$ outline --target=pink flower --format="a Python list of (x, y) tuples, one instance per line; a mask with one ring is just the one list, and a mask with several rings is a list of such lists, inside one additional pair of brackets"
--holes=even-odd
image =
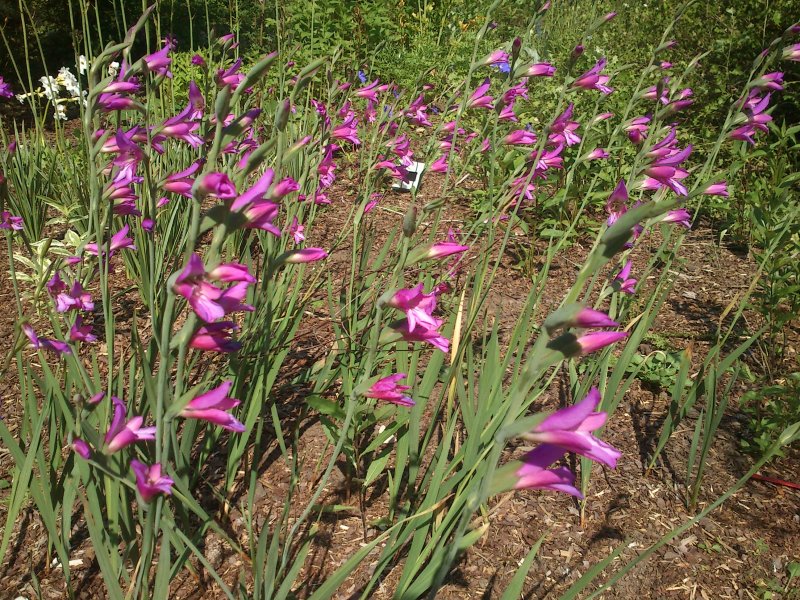
[(508, 63), (509, 59), (508, 53), (499, 49), (492, 52), (481, 60), (480, 63), (482, 66), (497, 65)]
[(548, 63), (534, 63), (523, 67), (521, 74), (530, 77), (542, 76), (547, 77), (552, 77), (556, 71), (555, 67)]
[(145, 56), (143, 59), (149, 71), (171, 78), (172, 74), (168, 68), (172, 61), (168, 55), (172, 48), (171, 44), (167, 43), (163, 48), (156, 52)]
[(72, 351), (68, 344), (64, 342), (52, 339), (38, 337), (30, 324), (24, 323), (21, 327), (23, 331), (28, 338), (33, 348), (37, 349), (47, 349), (62, 355), (71, 355)]
[(625, 264), (618, 274), (615, 277), (612, 283), (618, 290), (620, 292), (628, 294), (633, 294), (637, 280), (630, 277), (632, 262), (631, 260), (627, 260)]
[(410, 397), (403, 394), (404, 391), (410, 389), (410, 386), (401, 385), (396, 382), (408, 376), (404, 373), (398, 373), (380, 379), (375, 383), (363, 394), (365, 397), (388, 401), (401, 406), (414, 406), (415, 402)]
[(591, 432), (603, 426), (607, 418), (606, 412), (595, 412), (600, 400), (600, 393), (594, 386), (582, 401), (574, 405), (559, 410), (549, 416), (532, 430), (522, 436), (525, 440), (556, 446), (565, 451), (572, 452), (613, 468), (621, 454), (616, 448), (592, 435)]
[(289, 251), (284, 255), (283, 262), (290, 264), (298, 264), (318, 261), (327, 258), (328, 254), (323, 248), (306, 248)]
[(584, 156), (584, 160), (590, 161), (591, 160), (597, 160), (606, 159), (610, 157), (609, 153), (605, 149), (601, 148), (596, 148), (591, 151)]
[(783, 59), (798, 62), (800, 62), (800, 43), (788, 46), (783, 49), (782, 56)]
[(447, 161), (447, 155), (444, 154), (439, 157), (432, 163), (430, 167), (430, 171), (435, 172), (444, 173), (448, 172), (449, 168)]
[(610, 78), (608, 75), (599, 73), (605, 68), (607, 62), (605, 58), (601, 58), (591, 69), (580, 76), (572, 82), (572, 89), (579, 88), (588, 90), (595, 89), (606, 95), (612, 93), (613, 89), (606, 86)]
[(22, 217), (13, 215), (8, 211), (2, 211), (0, 214), (0, 229), (13, 230), (23, 230), (23, 221)]
[(187, 198), (192, 198), (192, 187), (195, 181), (191, 176), (198, 171), (202, 164), (202, 160), (197, 160), (191, 164), (188, 168), (180, 172), (167, 176), (161, 186), (165, 191), (176, 193)]
[(91, 456), (91, 449), (89, 445), (82, 439), (77, 438), (72, 441), (71, 446), (74, 452), (83, 458), (84, 460), (88, 460)]
[(62, 313), (74, 309), (76, 310), (91, 311), (95, 308), (89, 293), (84, 291), (80, 283), (76, 281), (73, 284), (68, 294), (63, 292), (58, 295), (56, 299), (56, 311)]
[(205, 280), (206, 273), (202, 260), (197, 254), (193, 253), (184, 269), (177, 277), (173, 286), (174, 293), (185, 297), (198, 317), (207, 322), (213, 322), (232, 312), (243, 311), (252, 311), (254, 307), (242, 303), (247, 293), (247, 288), (253, 279), (246, 270), (242, 273), (241, 266), (234, 263), (217, 267), (216, 274), (224, 278), (233, 277), (240, 282), (224, 290), (213, 285)]
[(409, 330), (413, 330), (418, 327), (427, 328), (436, 328), (440, 322), (431, 315), (436, 307), (436, 296), (434, 293), (428, 294), (423, 293), (423, 283), (419, 283), (416, 287), (408, 289), (400, 289), (387, 301), (387, 305), (405, 312)]
[(493, 98), (486, 93), (491, 85), (489, 78), (486, 78), (482, 84), (477, 87), (470, 97), (466, 105), (467, 108), (482, 108), (491, 109), (492, 107)]
[(713, 183), (707, 186), (702, 192), (704, 195), (728, 197), (729, 195), (727, 188), (727, 182), (724, 180), (719, 182)]
[(127, 409), (122, 400), (116, 397), (112, 396), (112, 401), (114, 405), (114, 414), (111, 425), (104, 439), (105, 448), (108, 453), (112, 453), (138, 441), (146, 441), (155, 439), (156, 431), (156, 427), (142, 427), (143, 421), (143, 416), (133, 416), (130, 420), (126, 420), (127, 416)]
[(215, 172), (205, 174), (198, 187), (198, 191), (201, 196), (213, 196), (223, 200), (227, 200), (236, 198), (237, 194), (233, 183), (226, 174)]
[(579, 354), (588, 354), (620, 341), (628, 336), (628, 332), (604, 331), (587, 333), (577, 338), (576, 342)]
[(14, 93), (12, 89), (10, 84), (4, 80), (2, 76), (0, 76), (0, 97), (7, 98), (14, 98)]
[[(133, 240), (127, 236), (130, 229), (129, 225), (125, 225), (122, 229), (111, 237), (109, 248), (109, 256), (112, 256), (116, 250), (128, 248), (126, 249), (136, 250), (136, 246), (133, 244)], [(98, 256), (97, 243), (86, 243), (83, 249), (89, 254)]]
[(563, 492), (582, 499), (583, 495), (574, 485), (575, 476), (567, 467), (547, 468), (552, 464), (564, 456), (565, 452), (561, 447), (544, 444), (523, 455), (520, 465), (515, 472), (517, 479), (514, 489), (539, 489)]
[(299, 244), (305, 240), (304, 230), (304, 226), (300, 223), (295, 215), (289, 229), (289, 234), (293, 237), (295, 244)]
[(244, 425), (228, 412), (240, 404), (239, 400), (227, 396), (233, 384), (233, 381), (225, 381), (216, 388), (194, 398), (180, 411), (179, 416), (186, 418), (202, 419), (218, 425), (227, 430), (239, 433), (246, 431)]
[(618, 327), (619, 323), (615, 322), (604, 312), (588, 308), (582, 307), (568, 325), (574, 327), (589, 328)]
[(75, 322), (70, 329), (70, 340), (74, 342), (80, 341), (87, 343), (91, 343), (96, 341), (97, 337), (92, 334), (92, 329), (90, 325), (83, 325), (82, 317), (78, 315)]
[(644, 116), (632, 119), (623, 129), (626, 131), (631, 142), (637, 145), (641, 144), (644, 140), (647, 134), (650, 117)]
[(158, 463), (148, 466), (135, 459), (131, 459), (131, 468), (135, 474), (137, 488), (142, 498), (145, 502), (149, 502), (159, 494), (171, 495), (174, 482), (171, 478), (162, 474), (162, 466)]
[(232, 91), (235, 91), (239, 85), (244, 81), (245, 76), (239, 72), (242, 62), (241, 58), (239, 58), (227, 69), (221, 69), (217, 71), (216, 78), (216, 84), (220, 87), (230, 86)]
[(687, 229), (691, 228), (692, 216), (686, 209), (676, 209), (668, 212), (662, 220), (665, 223), (677, 223), (687, 228)]
[(508, 145), (526, 145), (535, 144), (537, 140), (536, 134), (523, 129), (512, 131), (503, 138), (503, 142)]
[(444, 322), (438, 319), (432, 319), (434, 326), (428, 327), (421, 324), (417, 323), (415, 328), (411, 329), (407, 320), (402, 321), (393, 328), (401, 334), (406, 341), (417, 342), (426, 342), (446, 353), (449, 348), (449, 340), (441, 335), (437, 330)]
[(581, 137), (575, 133), (579, 126), (578, 122), (571, 120), (574, 108), (574, 104), (570, 103), (563, 113), (556, 118), (550, 126), (548, 138), (553, 144), (564, 144), (571, 146), (581, 142)]
[(241, 343), (237, 341), (232, 340), (232, 332), (239, 328), (233, 321), (218, 321), (220, 322), (208, 323), (198, 328), (188, 344), (190, 348), (207, 351), (211, 351), (227, 353), (234, 352), (241, 348)]

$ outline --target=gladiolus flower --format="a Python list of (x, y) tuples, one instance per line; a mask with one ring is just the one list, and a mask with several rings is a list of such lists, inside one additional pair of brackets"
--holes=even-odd
[(84, 291), (80, 283), (76, 281), (73, 284), (68, 294), (63, 292), (58, 295), (56, 299), (56, 311), (62, 313), (73, 309), (78, 310), (91, 311), (95, 308), (89, 293)]
[[(535, 77), (543, 76), (544, 77), (552, 77), (557, 69), (554, 66), (548, 63), (535, 63), (522, 67), (520, 70), (520, 76)], [(515, 73), (518, 71), (515, 68)]]
[(220, 321), (213, 323), (209, 323), (199, 327), (189, 342), (189, 347), (200, 350), (221, 352), (226, 353), (235, 352), (241, 348), (241, 343), (231, 339), (232, 332), (238, 329), (237, 325), (231, 321)]
[(323, 248), (306, 248), (287, 252), (283, 259), (283, 263), (294, 264), (308, 263), (326, 259), (328, 254)]
[(158, 74), (171, 78), (172, 74), (168, 68), (172, 61), (168, 54), (172, 49), (172, 45), (167, 43), (163, 48), (156, 52), (145, 56), (143, 60), (149, 70)]
[[(125, 225), (122, 229), (111, 237), (109, 248), (109, 257), (117, 250), (127, 248), (127, 249), (136, 250), (136, 246), (133, 244), (133, 240), (127, 236), (130, 228), (129, 225)], [(97, 256), (98, 254), (97, 243), (88, 243), (84, 246), (84, 250), (89, 254)]]
[(588, 308), (583, 306), (578, 312), (569, 324), (569, 326), (587, 328), (619, 327), (619, 323), (615, 322), (604, 312)]
[(13, 215), (8, 211), (2, 211), (0, 214), (0, 229), (13, 230), (23, 230), (23, 221), (22, 217)]
[(559, 410), (547, 417), (532, 430), (522, 436), (525, 440), (556, 446), (566, 451), (572, 452), (613, 468), (621, 454), (616, 448), (592, 435), (591, 432), (603, 426), (607, 418), (606, 412), (595, 412), (600, 400), (600, 393), (594, 386), (582, 401), (574, 405)]
[(563, 113), (557, 117), (549, 127), (548, 138), (553, 144), (564, 144), (571, 146), (581, 142), (581, 137), (575, 133), (579, 126), (578, 122), (571, 120), (574, 108), (574, 104), (570, 103)]
[(730, 197), (727, 188), (727, 182), (725, 180), (708, 185), (702, 192), (705, 195), (713, 196)]
[(201, 196), (213, 196), (223, 200), (234, 199), (237, 195), (235, 186), (226, 174), (215, 172), (204, 175), (197, 189)]
[(71, 446), (74, 452), (83, 458), (83, 459), (88, 460), (91, 456), (91, 449), (89, 445), (82, 439), (77, 438), (72, 441)]
[(685, 209), (676, 209), (668, 212), (662, 220), (665, 223), (677, 223), (687, 228), (687, 229), (691, 228), (691, 224), (692, 218), (690, 213)]
[(407, 320), (402, 321), (393, 327), (406, 341), (419, 342), (426, 342), (446, 353), (449, 348), (449, 340), (441, 335), (437, 330), (444, 322), (438, 319), (432, 319), (434, 326), (430, 327), (426, 327), (418, 323), (414, 329), (411, 329)]
[(574, 485), (575, 476), (568, 468), (563, 466), (552, 469), (547, 468), (565, 455), (564, 450), (556, 446), (543, 444), (523, 456), (519, 467), (515, 472), (518, 479), (514, 485), (514, 489), (539, 489), (563, 492), (581, 499), (583, 495)]
[(38, 350), (41, 349), (45, 349), (53, 351), (61, 355), (71, 355), (72, 351), (68, 344), (64, 342), (52, 339), (44, 338), (40, 338), (29, 324), (25, 323), (20, 327), (28, 338), (33, 348)]
[(14, 97), (14, 93), (12, 89), (10, 84), (4, 80), (2, 76), (0, 76), (0, 97), (6, 98), (10, 98)]
[(602, 148), (596, 148), (591, 151), (584, 156), (584, 160), (588, 161), (593, 160), (598, 160), (605, 159), (609, 158), (610, 154), (606, 150)]
[(436, 260), (464, 252), (471, 247), (453, 242), (439, 242), (420, 246), (413, 249), (409, 255), (408, 263), (413, 264), (421, 260)]
[[(304, 226), (300, 223), (295, 215), (289, 229), (289, 233), (293, 238), (295, 244), (299, 244), (305, 240), (304, 230)], [(364, 212), (367, 212), (366, 207)]]
[(536, 134), (523, 129), (512, 131), (503, 138), (503, 142), (508, 145), (526, 145), (535, 144), (537, 140)]
[(216, 82), (219, 87), (231, 86), (231, 90), (235, 91), (239, 85), (244, 81), (245, 76), (239, 72), (242, 62), (241, 58), (238, 58), (228, 70), (222, 69), (218, 70), (216, 76)]
[(245, 426), (228, 412), (240, 404), (239, 400), (227, 396), (234, 382), (226, 380), (218, 387), (194, 398), (179, 412), (179, 416), (186, 418), (202, 419), (218, 425), (227, 430), (240, 433), (245, 431)]
[(588, 354), (620, 341), (628, 336), (628, 332), (601, 331), (587, 333), (577, 338), (576, 342), (579, 347), (579, 354)]
[(798, 62), (800, 62), (800, 44), (794, 44), (784, 48), (782, 54), (782, 59)]
[(366, 397), (387, 401), (402, 406), (414, 406), (415, 402), (410, 397), (403, 394), (404, 391), (410, 389), (411, 386), (401, 385), (396, 382), (408, 376), (404, 373), (398, 373), (380, 379), (369, 388), (363, 395)]
[(221, 265), (216, 268), (216, 275), (226, 278), (234, 277), (228, 281), (240, 281), (228, 289), (223, 290), (205, 281), (205, 270), (202, 260), (197, 254), (193, 253), (184, 269), (177, 277), (173, 286), (174, 293), (185, 297), (198, 317), (207, 322), (212, 322), (232, 312), (253, 310), (252, 306), (242, 303), (247, 292), (247, 288), (253, 278), (247, 273), (246, 267), (242, 273), (242, 266), (235, 263), (228, 265)]
[(486, 93), (491, 85), (490, 81), (487, 77), (482, 84), (477, 87), (470, 97), (466, 105), (467, 108), (482, 108), (491, 109), (492, 107), (493, 98)]
[(479, 64), (483, 66), (498, 65), (502, 63), (508, 63), (509, 59), (508, 53), (499, 49), (492, 52), (481, 60)]
[(606, 95), (612, 93), (613, 89), (606, 86), (610, 78), (608, 75), (599, 73), (605, 67), (607, 62), (605, 58), (601, 58), (591, 69), (580, 76), (572, 82), (572, 89), (579, 88), (588, 90), (595, 89)]
[(158, 463), (148, 466), (135, 459), (131, 459), (131, 468), (135, 474), (137, 488), (142, 498), (145, 502), (149, 502), (159, 494), (171, 495), (174, 482), (171, 478), (162, 474), (162, 466)]
[(434, 172), (445, 173), (450, 169), (447, 162), (447, 155), (441, 155), (432, 163), (430, 167), (430, 171)]
[(633, 294), (637, 280), (630, 277), (632, 262), (631, 260), (627, 260), (625, 264), (618, 274), (615, 277), (612, 283), (617, 289), (620, 292), (628, 294)]
[(96, 341), (97, 337), (92, 334), (92, 329), (90, 325), (83, 325), (82, 317), (79, 315), (70, 330), (70, 340), (74, 342), (80, 341), (87, 343), (91, 343)]
[(155, 439), (156, 427), (142, 427), (143, 421), (143, 416), (136, 416), (127, 421), (127, 409), (122, 400), (116, 397), (112, 396), (112, 401), (114, 405), (114, 414), (111, 425), (104, 439), (105, 448), (108, 453), (112, 453), (138, 441), (147, 441)]
[(433, 317), (432, 314), (436, 307), (436, 295), (432, 293), (426, 295), (423, 291), (423, 282), (413, 288), (407, 289), (399, 289), (386, 303), (387, 305), (405, 312), (407, 318), (409, 330), (413, 330), (418, 326), (426, 328), (436, 328), (438, 320)]
[(783, 87), (784, 73), (780, 72), (770, 72), (772, 73), (767, 73), (756, 79), (751, 83), (751, 87), (763, 90), (780, 91), (784, 89)]

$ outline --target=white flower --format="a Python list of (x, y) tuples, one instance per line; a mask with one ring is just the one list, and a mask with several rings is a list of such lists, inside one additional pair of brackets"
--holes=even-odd
[(79, 58), (79, 62), (78, 69), (80, 74), (85, 74), (89, 67), (89, 62), (85, 55), (80, 55)]
[(57, 98), (59, 94), (59, 85), (55, 78), (48, 76), (42, 76), (39, 81), (40, 81), (43, 87), (43, 92), (46, 97), (51, 101)]
[(118, 62), (114, 61), (109, 64), (108, 68), (108, 72), (109, 76), (114, 77), (116, 77), (118, 73), (120, 65)]
[(77, 79), (70, 71), (67, 67), (62, 67), (59, 71), (57, 79), (58, 82), (65, 87), (70, 96), (74, 98), (80, 96), (80, 87)]
[(55, 118), (66, 121), (67, 119), (66, 111), (66, 107), (62, 104), (56, 104), (55, 109)]

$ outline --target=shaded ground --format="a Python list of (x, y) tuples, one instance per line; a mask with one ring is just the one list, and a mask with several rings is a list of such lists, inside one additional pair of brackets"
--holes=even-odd
[[(696, 513), (686, 512), (684, 486), (688, 448), (696, 416), (689, 418), (670, 441), (659, 467), (646, 474), (644, 462), (652, 449), (669, 402), (667, 392), (635, 382), (607, 426), (606, 438), (624, 452), (616, 471), (597, 469), (591, 483), (583, 525), (574, 499), (562, 495), (525, 491), (500, 496), (490, 506), (491, 526), (487, 534), (456, 564), (439, 598), (498, 598), (533, 543), (544, 534), (545, 541), (524, 586), (527, 598), (555, 598), (621, 542), (628, 547), (608, 572)], [(800, 598), (800, 583), (787, 581), (787, 564), (800, 559), (800, 491), (751, 481), (719, 510), (653, 556), (603, 597), (610, 598), (764, 598), (769, 597)], [(655, 333), (681, 349), (690, 339), (698, 356), (727, 305), (748, 285), (755, 267), (747, 258), (716, 245), (711, 230), (701, 225), (685, 243), (677, 282), (656, 323)], [(0, 573), (1, 597), (34, 596), (38, 586), (44, 598), (61, 598), (65, 588), (60, 569), (49, 566), (43, 525), (36, 513), (25, 509), (18, 524), (18, 536)], [(301, 579), (301, 598), (364, 544), (365, 535), (360, 514), (342, 513), (324, 520)], [(710, 456), (698, 511), (731, 486), (748, 468), (752, 460), (738, 452), (744, 424), (732, 401)], [(268, 524), (286, 496), (290, 473), (272, 446), (265, 467), (255, 494), (259, 507), (256, 525)], [(505, 259), (491, 300), (509, 324), (520, 313), (530, 282), (509, 254)], [(286, 368), (302, 368), (326, 353), (332, 337), (323, 314), (314, 314), (302, 326)], [(73, 561), (81, 598), (103, 598), (90, 544), (77, 531)], [(339, 233), (356, 190), (344, 185), (313, 229), (321, 246)], [(569, 285), (588, 245), (580, 242), (558, 260), (547, 295), (554, 304)], [(205, 547), (206, 557), (229, 584), (235, 584), (243, 567), (242, 559), (209, 534)], [(223, 598), (210, 577), (183, 573), (173, 583), (174, 598)], [(300, 453), (314, 457), (326, 453), (326, 440), (317, 421), (312, 417), (300, 422)], [(800, 483), (800, 453), (795, 450), (766, 468), (764, 473)], [(357, 594), (378, 557), (377, 549), (341, 590), (340, 598)], [(342, 474), (336, 471), (322, 502), (356, 504), (347, 494)], [(6, 422), (14, 429), (16, 386), (6, 375), (2, 391)], [(13, 335), (15, 314), (8, 309), (0, 314), (0, 348), (4, 357)], [(244, 519), (235, 507), (221, 518), (230, 531), (244, 540)], [(302, 506), (313, 491), (308, 482), (315, 480), (314, 462), (307, 463), (296, 505)], [(386, 498), (379, 494), (369, 498), (366, 523), (385, 515)], [(389, 573), (373, 597), (390, 599), (398, 569)], [(282, 418), (298, 420), (297, 397), (279, 403)], [(427, 183), (418, 201), (422, 204), (435, 198), (439, 188), (436, 178)], [(0, 288), (0, 302), (13, 307), (13, 292), (5, 277)], [(9, 479), (10, 456), (0, 448), (0, 478)], [(456, 224), (466, 217), (465, 207), (450, 207), (447, 218)], [(408, 196), (393, 194), (385, 202), (403, 212)], [(655, 247), (656, 239), (644, 242), (636, 261), (647, 261), (647, 247)], [(349, 260), (346, 250), (329, 261), (340, 268)], [(551, 395), (543, 407), (556, 408), (557, 394)], [(0, 257), (0, 270), (7, 271), (7, 257)], [(369, 528), (365, 537), (371, 539), (379, 532)]]

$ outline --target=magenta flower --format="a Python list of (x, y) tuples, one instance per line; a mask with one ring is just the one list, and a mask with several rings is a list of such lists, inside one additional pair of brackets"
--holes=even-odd
[(165, 191), (176, 193), (187, 198), (192, 198), (192, 187), (194, 183), (194, 178), (190, 177), (199, 170), (202, 165), (202, 160), (197, 160), (191, 164), (188, 168), (180, 172), (167, 176), (161, 186)]
[(554, 66), (548, 63), (533, 63), (522, 68), (521, 75), (532, 77), (542, 76), (547, 77), (552, 77), (557, 69)]
[(446, 353), (449, 348), (449, 340), (441, 335), (438, 330), (444, 321), (433, 318), (433, 326), (427, 327), (417, 322), (415, 329), (411, 329), (407, 320), (402, 321), (393, 327), (398, 332), (399, 332), (406, 341), (417, 342), (426, 342)]
[(648, 124), (651, 120), (650, 117), (644, 116), (635, 118), (628, 122), (629, 123), (622, 128), (626, 131), (631, 142), (637, 145), (641, 144), (644, 140), (648, 131)]
[(482, 84), (477, 87), (468, 100), (465, 108), (482, 108), (491, 109), (492, 107), (493, 98), (486, 93), (491, 85), (489, 78), (486, 78)]
[(328, 254), (323, 248), (306, 248), (304, 249), (298, 249), (287, 252), (283, 259), (283, 263), (294, 264), (298, 264), (314, 262), (327, 258)]
[(56, 299), (56, 311), (62, 313), (71, 310), (75, 310), (92, 311), (94, 308), (94, 304), (89, 293), (84, 291), (81, 284), (75, 281), (68, 293), (61, 292)]
[(566, 451), (572, 452), (613, 468), (621, 454), (616, 448), (592, 435), (591, 432), (602, 427), (607, 418), (606, 412), (595, 412), (600, 400), (600, 393), (594, 386), (582, 401), (574, 405), (561, 409), (550, 415), (532, 430), (522, 436), (525, 440), (556, 446)]
[(177, 277), (173, 286), (174, 292), (186, 298), (195, 313), (203, 320), (210, 323), (232, 312), (253, 310), (252, 306), (242, 303), (247, 293), (247, 288), (252, 278), (246, 270), (242, 273), (240, 266), (234, 263), (230, 266), (224, 265), (217, 266), (217, 274), (226, 277), (233, 277), (240, 282), (225, 290), (218, 288), (205, 280), (206, 274), (202, 260), (197, 254), (193, 253), (184, 269)]
[(415, 99), (403, 113), (403, 115), (413, 123), (420, 126), (428, 127), (432, 125), (427, 116), (427, 110), (428, 106), (424, 103), (424, 95), (422, 94)]
[(751, 144), (755, 143), (753, 136), (757, 131), (768, 132), (768, 124), (772, 119), (771, 115), (765, 113), (770, 101), (771, 94), (767, 93), (763, 97), (759, 96), (756, 90), (752, 90), (748, 98), (744, 101), (741, 109), (743, 114), (737, 118), (737, 123), (745, 123), (732, 131), (728, 136), (732, 139), (745, 141)]
[(800, 62), (800, 42), (799, 44), (795, 44), (785, 47), (782, 52), (782, 59), (791, 61)]
[(522, 129), (520, 130), (515, 130), (506, 135), (503, 139), (503, 143), (507, 145), (528, 145), (535, 144), (537, 140), (535, 133)]
[(617, 327), (620, 325), (613, 320), (604, 312), (584, 307), (582, 307), (568, 325), (572, 327), (592, 328)]
[(203, 197), (208, 196), (212, 196), (224, 200), (235, 199), (237, 195), (235, 185), (225, 173), (213, 172), (204, 175), (198, 187), (198, 193)]
[(583, 74), (573, 81), (572, 86), (573, 89), (578, 88), (589, 90), (595, 89), (606, 95), (612, 93), (613, 89), (606, 86), (610, 78), (610, 76), (600, 73), (605, 67), (607, 63), (606, 58), (601, 58), (591, 69)]
[(147, 441), (155, 439), (156, 427), (142, 427), (143, 421), (143, 416), (136, 416), (127, 421), (127, 409), (122, 400), (112, 395), (111, 399), (114, 406), (114, 414), (111, 425), (105, 436), (104, 441), (105, 449), (108, 453), (112, 453), (138, 441)]
[(456, 254), (462, 253), (469, 249), (469, 246), (459, 244), (456, 242), (449, 241), (445, 242), (438, 242), (431, 244), (420, 246), (414, 249), (409, 256), (409, 264), (421, 260), (438, 260)]
[(548, 132), (548, 139), (554, 144), (564, 144), (571, 146), (581, 142), (581, 137), (575, 133), (579, 126), (578, 122), (571, 120), (574, 108), (574, 104), (570, 103), (563, 113), (556, 118), (550, 126)]
[(369, 388), (363, 395), (366, 397), (387, 401), (402, 406), (414, 406), (415, 402), (410, 397), (403, 394), (404, 391), (410, 389), (411, 386), (401, 385), (396, 382), (408, 376), (404, 373), (398, 373), (380, 379)]
[(235, 91), (245, 78), (243, 74), (239, 72), (243, 60), (239, 58), (227, 69), (221, 69), (217, 71), (216, 78), (216, 82), (219, 87), (231, 86), (231, 90)]
[(273, 200), (280, 200), (292, 192), (299, 191), (300, 187), (298, 183), (291, 177), (286, 177), (274, 185), (270, 193), (270, 198)]
[(719, 182), (713, 183), (707, 186), (702, 192), (702, 194), (711, 196), (715, 196), (728, 197), (729, 195), (727, 187), (727, 182), (724, 180)]
[(241, 347), (241, 343), (232, 339), (232, 333), (239, 328), (233, 321), (220, 321), (213, 323), (208, 323), (198, 328), (189, 342), (189, 347), (200, 350), (228, 353), (238, 351)]
[(484, 66), (495, 65), (499, 65), (504, 63), (508, 63), (509, 59), (508, 53), (500, 49), (499, 49), (492, 52), (480, 61), (480, 65)]
[(85, 460), (89, 460), (91, 456), (91, 449), (87, 442), (79, 438), (77, 438), (72, 441), (71, 446), (74, 452), (80, 456)]
[(439, 157), (432, 163), (430, 167), (430, 171), (435, 172), (444, 173), (448, 172), (449, 168), (447, 161), (447, 155), (444, 154)]
[(543, 444), (523, 456), (519, 467), (515, 472), (517, 479), (514, 489), (539, 489), (563, 492), (581, 499), (583, 495), (574, 485), (575, 476), (568, 468), (563, 466), (552, 469), (547, 468), (552, 464), (564, 456), (565, 452), (561, 447)]
[(171, 478), (162, 474), (162, 466), (158, 463), (148, 466), (135, 459), (131, 459), (131, 467), (135, 476), (137, 488), (142, 498), (145, 502), (149, 502), (159, 494), (171, 495), (174, 482)]
[(377, 102), (377, 93), (386, 91), (390, 88), (387, 84), (379, 85), (379, 79), (374, 80), (374, 81), (359, 89), (355, 93), (356, 96), (366, 99), (372, 102)]
[(194, 54), (191, 58), (191, 64), (195, 66), (205, 67), (206, 66), (206, 62), (202, 56), (198, 54)]
[(409, 330), (413, 330), (418, 327), (427, 328), (437, 328), (440, 321), (433, 317), (432, 314), (436, 307), (436, 296), (434, 293), (428, 294), (423, 293), (423, 282), (413, 288), (407, 289), (400, 289), (387, 301), (387, 305), (405, 312)]
[[(130, 229), (129, 225), (125, 225), (122, 229), (111, 237), (109, 248), (109, 256), (112, 256), (115, 251), (122, 249), (126, 249), (136, 250), (133, 240), (127, 236)], [(96, 256), (98, 255), (97, 243), (88, 243), (84, 246), (84, 250), (89, 254)]]
[(0, 214), (0, 229), (13, 230), (23, 230), (23, 221), (22, 217), (13, 215), (8, 211), (2, 211)]
[(783, 87), (784, 73), (780, 72), (770, 72), (772, 73), (767, 73), (756, 79), (751, 83), (751, 87), (753, 87), (763, 91), (767, 90), (774, 91), (780, 91), (784, 89)]
[(354, 113), (351, 111), (347, 113), (343, 123), (333, 128), (331, 132), (331, 137), (335, 139), (348, 141), (354, 145), (358, 145), (361, 143), (358, 137), (358, 120)]
[(243, 211), (246, 221), (245, 227), (252, 229), (260, 229), (266, 231), (278, 237), (281, 235), (281, 229), (272, 223), (278, 215), (280, 206), (273, 202), (266, 200), (255, 200), (248, 208)]
[(637, 280), (630, 277), (632, 262), (631, 260), (627, 260), (625, 264), (618, 274), (617, 274), (612, 282), (620, 293), (633, 294)]
[(289, 233), (293, 238), (295, 244), (299, 244), (305, 240), (304, 230), (304, 226), (300, 224), (296, 216), (295, 216), (289, 228)]
[(46, 349), (55, 352), (60, 355), (71, 355), (72, 351), (68, 344), (64, 342), (52, 339), (38, 337), (33, 328), (25, 322), (21, 327), (23, 331), (28, 338), (33, 348), (38, 350), (41, 349)]
[(172, 61), (172, 59), (168, 56), (173, 46), (168, 42), (163, 48), (156, 52), (145, 56), (143, 60), (149, 70), (158, 74), (171, 78), (172, 74), (168, 68)]
[(67, 289), (66, 285), (61, 278), (59, 270), (55, 272), (51, 278), (45, 285), (48, 291), (48, 293), (51, 297), (55, 297), (59, 294)]
[(14, 93), (12, 89), (10, 84), (4, 80), (2, 76), (0, 76), (0, 97), (7, 98), (14, 98)]
[(628, 332), (604, 331), (587, 333), (580, 336), (575, 340), (578, 347), (578, 353), (583, 355), (591, 353), (622, 340), (628, 336)]
[(246, 431), (244, 425), (228, 412), (240, 404), (239, 400), (227, 396), (233, 384), (233, 381), (225, 381), (216, 388), (194, 398), (180, 411), (179, 416), (186, 418), (202, 419), (218, 425), (227, 430), (239, 433)]
[(687, 229), (691, 228), (692, 217), (688, 210), (684, 209), (676, 209), (668, 212), (662, 220), (665, 223), (677, 223), (687, 228)]
[(70, 329), (70, 333), (69, 336), (71, 341), (76, 342), (92, 343), (96, 341), (97, 337), (92, 333), (92, 329), (90, 325), (83, 325), (82, 316), (78, 315), (75, 322)]
[(594, 160), (600, 160), (609, 158), (610, 154), (606, 150), (602, 148), (596, 148), (584, 155), (583, 159), (587, 161)]
[(641, 186), (644, 189), (652, 189), (669, 188), (678, 195), (688, 195), (686, 187), (680, 181), (690, 174), (679, 166), (688, 157), (692, 150), (692, 145), (687, 145), (684, 149), (679, 149), (676, 144), (676, 131), (674, 126), (668, 135), (662, 140), (655, 144), (646, 155), (650, 162), (643, 170), (645, 178)]

